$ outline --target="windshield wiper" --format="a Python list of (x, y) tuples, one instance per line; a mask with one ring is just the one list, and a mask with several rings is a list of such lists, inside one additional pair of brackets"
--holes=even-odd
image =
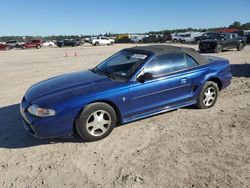
[(100, 72), (106, 76), (112, 79), (116, 79), (116, 77), (110, 72), (106, 69), (101, 69), (97, 67), (96, 67), (92, 70), (98, 73), (99, 72), (100, 74)]

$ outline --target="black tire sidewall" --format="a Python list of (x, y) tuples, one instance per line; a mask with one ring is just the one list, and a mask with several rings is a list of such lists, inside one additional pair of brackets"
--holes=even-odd
[(241, 42), (240, 42), (237, 47), (238, 52), (239, 51), (243, 50), (244, 46), (245, 45)]
[[(219, 89), (216, 83), (215, 83), (211, 81), (207, 81), (204, 85), (201, 91), (197, 100), (197, 107), (201, 109), (204, 109), (213, 107), (217, 101), (219, 90)], [(212, 87), (214, 88), (216, 92), (216, 96), (214, 101), (212, 105), (210, 106), (208, 106), (204, 105), (203, 101), (204, 93), (208, 87)]]
[[(77, 119), (76, 124), (76, 129), (78, 134), (82, 137), (84, 141), (96, 141), (104, 138), (108, 136), (112, 131), (116, 124), (116, 114), (113, 108), (109, 105), (105, 103), (97, 102), (98, 103), (93, 103), (86, 106), (82, 111), (80, 115)], [(111, 118), (111, 124), (107, 132), (100, 136), (93, 136), (89, 134), (87, 130), (86, 123), (89, 117), (93, 112), (97, 111), (100, 110), (104, 110), (108, 112), (110, 114)]]
[(221, 51), (223, 50), (221, 45), (219, 44), (217, 46), (216, 44), (214, 51), (215, 49), (216, 54), (217, 53), (223, 52)]

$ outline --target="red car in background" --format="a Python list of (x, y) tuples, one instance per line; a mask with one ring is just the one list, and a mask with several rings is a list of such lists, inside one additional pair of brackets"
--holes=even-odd
[(24, 44), (22, 44), (22, 48), (24, 49), (29, 48), (37, 48), (37, 49), (41, 48), (42, 44), (42, 40), (32, 40)]
[(0, 50), (10, 50), (11, 48), (11, 46), (9, 45), (4, 44), (0, 44)]

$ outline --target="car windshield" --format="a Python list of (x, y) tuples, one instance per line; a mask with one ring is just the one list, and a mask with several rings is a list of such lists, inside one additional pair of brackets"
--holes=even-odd
[(103, 62), (95, 68), (92, 70), (94, 71), (101, 74), (104, 74), (111, 77), (118, 78), (126, 79), (127, 80), (134, 72), (145, 60), (148, 56), (148, 55), (140, 53), (129, 51), (120, 51), (109, 58)]

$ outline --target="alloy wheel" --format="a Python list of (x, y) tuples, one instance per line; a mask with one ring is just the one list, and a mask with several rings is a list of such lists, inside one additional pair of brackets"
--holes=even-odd
[(94, 112), (88, 117), (86, 124), (87, 132), (93, 136), (100, 136), (107, 132), (111, 124), (111, 117), (109, 113), (107, 111), (103, 110), (99, 110)]
[(204, 98), (203, 101), (204, 105), (208, 107), (212, 106), (216, 98), (216, 91), (213, 87), (209, 87), (205, 90), (204, 94)]

